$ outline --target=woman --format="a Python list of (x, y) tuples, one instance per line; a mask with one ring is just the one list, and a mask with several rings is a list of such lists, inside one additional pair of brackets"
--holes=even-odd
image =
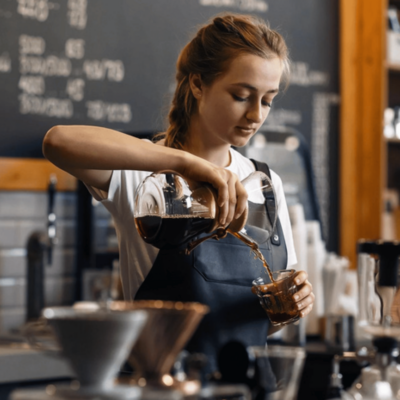
[[(218, 348), (229, 340), (238, 339), (248, 345), (260, 345), (265, 343), (268, 326), (268, 321), (255, 296), (250, 293), (250, 283), (219, 281), (220, 277), (204, 279), (203, 270), (218, 258), (218, 263), (233, 271), (239, 260), (246, 261), (250, 258), (248, 249), (239, 248), (237, 239), (229, 236), (221, 241), (210, 240), (197, 247), (190, 256), (185, 256), (177, 249), (159, 250), (145, 243), (138, 234), (133, 224), (134, 193), (138, 185), (153, 171), (175, 170), (189, 180), (208, 182), (217, 190), (221, 227), (242, 215), (247, 206), (247, 194), (240, 182), (256, 169), (254, 164), (230, 147), (243, 147), (262, 125), (267, 117), (282, 80), (288, 72), (288, 57), (285, 42), (279, 34), (254, 17), (228, 14), (214, 18), (212, 22), (201, 28), (191, 42), (182, 50), (177, 63), (177, 85), (169, 115), (169, 125), (162, 139), (155, 143), (135, 138), (113, 130), (91, 126), (56, 126), (49, 130), (44, 138), (43, 151), (47, 159), (84, 182), (94, 197), (103, 203), (113, 216), (118, 237), (124, 295), (126, 299), (151, 298), (204, 302), (210, 305), (211, 310), (189, 344), (189, 350), (205, 352), (209, 358), (209, 372), (216, 369), (215, 359)], [(272, 257), (270, 247), (278, 254), (273, 265), (274, 270), (293, 266), (296, 261), (287, 209), (280, 179), (274, 172), (270, 173), (278, 196), (280, 240), (278, 247), (266, 245), (266, 257)], [(305, 272), (298, 272), (294, 280), (299, 287), (296, 302), (303, 318), (312, 310), (314, 296)], [(190, 286), (188, 291), (171, 281), (169, 273), (181, 275), (181, 280)]]

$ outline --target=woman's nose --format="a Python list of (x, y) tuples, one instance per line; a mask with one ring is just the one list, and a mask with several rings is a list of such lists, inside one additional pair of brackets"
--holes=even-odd
[(258, 123), (262, 122), (264, 117), (263, 112), (263, 110), (261, 104), (254, 104), (248, 111), (246, 117), (253, 122)]

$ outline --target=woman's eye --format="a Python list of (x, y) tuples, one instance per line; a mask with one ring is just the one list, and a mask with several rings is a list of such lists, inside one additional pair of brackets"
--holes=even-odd
[(247, 98), (245, 98), (238, 96), (234, 94), (233, 93), (233, 97), (236, 101), (240, 101), (243, 102), (247, 100)]
[[(236, 96), (238, 95), (232, 94), (233, 98), (237, 101), (244, 102), (248, 100), (248, 98), (244, 97)], [(268, 102), (264, 100), (261, 101), (263, 102), (261, 102), (263, 106), (267, 106), (271, 108), (272, 106), (272, 101), (270, 102)]]
[(264, 106), (268, 106), (270, 109), (272, 106), (272, 102), (262, 101), (262, 103)]

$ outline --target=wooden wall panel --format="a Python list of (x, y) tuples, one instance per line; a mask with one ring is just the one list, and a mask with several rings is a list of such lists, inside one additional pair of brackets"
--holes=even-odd
[[(362, 34), (361, 41), (362, 59), (362, 79), (361, 84), (362, 90), (362, 120), (360, 136), (361, 150), (361, 163), (360, 167), (363, 173), (363, 179), (360, 188), (360, 197), (362, 208), (360, 234), (367, 238), (379, 238), (381, 234), (381, 219), (383, 204), (382, 197), (386, 164), (384, 155), (383, 118), (386, 99), (384, 95), (385, 77), (386, 73), (385, 66), (386, 50), (385, 46), (386, 38), (386, 9), (384, 1), (371, 0), (363, 3), (362, 12)], [(376, 183), (376, 191), (373, 189)]]
[(361, 238), (378, 239), (381, 232), (382, 192), (385, 180), (385, 161), (383, 131), (383, 114), (386, 103), (386, 72), (385, 68), (386, 16), (387, 0), (340, 0), (340, 81), (341, 103), (340, 132), (340, 253), (350, 259), (352, 267), (356, 267), (356, 241)]
[(42, 191), (47, 190), (48, 185), (51, 174), (55, 174), (57, 178), (57, 191), (74, 191), (77, 185), (77, 181), (74, 177), (58, 168), (48, 161), (43, 159), (13, 158), (0, 158), (0, 190), (10, 190)]
[(357, 19), (357, 1), (341, 0), (340, 21), (340, 93), (341, 97), (340, 120), (340, 204), (339, 239), (341, 255), (349, 257), (353, 261), (351, 255), (354, 250), (353, 240), (357, 235), (358, 215), (354, 213), (355, 205), (355, 201), (357, 197), (357, 188), (355, 184), (357, 173), (357, 127), (357, 113), (358, 105), (355, 100), (357, 96), (357, 76), (356, 72), (359, 61), (357, 42), (357, 36), (354, 30), (354, 23)]

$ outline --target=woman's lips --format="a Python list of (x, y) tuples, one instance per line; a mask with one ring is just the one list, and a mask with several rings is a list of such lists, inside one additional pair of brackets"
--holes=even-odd
[(236, 128), (241, 132), (248, 135), (253, 133), (255, 132), (255, 128), (242, 127), (238, 126)]

